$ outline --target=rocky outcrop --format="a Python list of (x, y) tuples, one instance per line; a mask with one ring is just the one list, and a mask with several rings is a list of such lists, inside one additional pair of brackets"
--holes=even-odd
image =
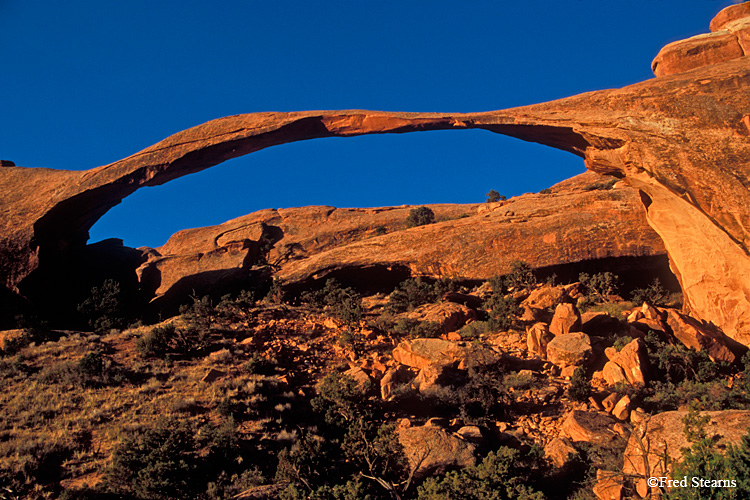
[(670, 43), (661, 50), (652, 63), (652, 68), (656, 76), (665, 76), (740, 58), (750, 54), (750, 4), (746, 3), (732, 6), (721, 11), (710, 23), (710, 29), (711, 33), (698, 35), (691, 38)]
[[(164, 246), (147, 252), (147, 261), (138, 270), (143, 287), (157, 298), (183, 294), (202, 276), (209, 278), (223, 268), (225, 273), (240, 277), (261, 259), (274, 267), (276, 276), (288, 286), (336, 277), (344, 281), (394, 285), (409, 275), (433, 277), (452, 276), (470, 280), (482, 280), (509, 272), (514, 261), (525, 260), (535, 267), (550, 267), (603, 258), (663, 256), (665, 251), (656, 234), (647, 227), (637, 192), (623, 185), (611, 190), (586, 190), (602, 180), (598, 174), (587, 173), (556, 185), (550, 194), (527, 194), (507, 200), (504, 206), (513, 216), (502, 210), (477, 213), (483, 205), (429, 205), (441, 222), (410, 229), (405, 225), (411, 206), (358, 209), (321, 206), (259, 211), (216, 226), (185, 230), (175, 234)], [(602, 213), (613, 213), (614, 219), (602, 219)], [(265, 244), (265, 253), (258, 255)]]
[(574, 442), (584, 442), (604, 446), (610, 445), (621, 435), (614, 428), (617, 422), (609, 415), (605, 413), (592, 411), (572, 410), (565, 418), (561, 426), (561, 434)]
[(539, 322), (527, 328), (527, 347), (529, 352), (545, 359), (547, 355), (547, 346), (554, 336), (548, 329), (547, 323)]
[(397, 429), (397, 436), (411, 467), (416, 469), (415, 477), (423, 477), (430, 474), (439, 474), (451, 469), (465, 467), (476, 463), (475, 452), (477, 447), (472, 443), (448, 432), (444, 429), (429, 424), (421, 427), (401, 427)]
[(562, 468), (569, 464), (578, 454), (578, 452), (572, 445), (571, 441), (565, 437), (555, 437), (544, 448), (544, 454), (555, 467)]
[(645, 346), (640, 339), (635, 339), (618, 351), (612, 347), (605, 349), (605, 353), (609, 361), (604, 366), (602, 370), (602, 375), (605, 381), (609, 385), (615, 385), (620, 382), (626, 382), (632, 385), (645, 385), (649, 378), (649, 365), (648, 358)]
[(418, 369), (422, 369), (431, 365), (451, 367), (459, 369), (467, 369), (472, 366), (492, 364), (500, 360), (500, 356), (492, 350), (471, 344), (458, 343), (440, 339), (415, 339), (401, 342), (393, 351), (393, 358), (400, 363)]
[[(583, 157), (589, 170), (624, 178), (641, 192), (649, 223), (663, 239), (674, 271), (680, 280), (689, 312), (700, 320), (710, 321), (739, 342), (750, 344), (750, 252), (750, 206), (747, 202), (750, 175), (750, 62), (733, 48), (712, 49), (719, 35), (693, 39), (683, 58), (699, 52), (731, 55), (702, 57), (702, 65), (687, 64), (691, 69), (663, 76), (619, 89), (603, 90), (541, 104), (484, 113), (392, 113), (356, 110), (283, 113), (260, 113), (223, 118), (183, 131), (123, 160), (87, 171), (66, 171), (8, 166), (0, 169), (0, 225), (3, 281), (10, 289), (19, 289), (32, 272), (65, 264), (65, 257), (85, 245), (90, 227), (109, 209), (140, 187), (158, 185), (183, 175), (197, 172), (228, 159), (287, 142), (324, 137), (446, 129), (479, 128), (555, 147)], [(715, 23), (744, 45), (746, 7), (732, 7)], [(285, 276), (310, 273), (309, 265), (287, 267)], [(542, 241), (564, 240), (565, 235), (552, 230)], [(325, 258), (321, 256), (312, 268), (325, 269)], [(403, 233), (412, 235), (431, 230), (417, 228)], [(582, 236), (571, 249), (584, 244), (588, 238)], [(606, 248), (595, 249), (589, 254), (608, 253)], [(526, 236), (517, 225), (517, 241)], [(330, 263), (342, 256), (330, 254)], [(621, 216), (607, 213), (607, 220)]]
[(687, 347), (695, 349), (699, 351), (705, 350), (710, 358), (714, 361), (724, 361), (728, 363), (733, 363), (737, 358), (727, 344), (727, 340), (723, 334), (714, 327), (702, 324), (694, 319), (684, 315), (670, 308), (667, 312), (667, 322), (674, 336)]
[(579, 312), (575, 305), (570, 303), (562, 303), (557, 305), (551, 322), (549, 326), (550, 332), (554, 335), (559, 335), (570, 334), (568, 333), (579, 331), (581, 326), (581, 317)]
[(451, 302), (442, 302), (440, 303), (423, 306), (412, 312), (407, 314), (408, 317), (421, 321), (431, 322), (437, 324), (444, 333), (454, 332), (463, 326), (470, 320), (475, 320), (477, 317), (475, 311), (467, 306)]
[[(645, 497), (648, 492), (646, 478), (653, 476), (668, 476), (673, 464), (682, 458), (682, 449), (691, 447), (685, 435), (684, 419), (688, 411), (669, 411), (652, 416), (642, 424), (631, 436), (624, 454), (623, 474), (643, 478), (636, 481), (636, 488), (641, 497)], [(710, 417), (710, 422), (704, 427), (708, 437), (721, 436), (713, 449), (720, 450), (726, 449), (728, 444), (737, 444), (746, 433), (750, 423), (750, 411), (742, 410), (700, 412), (701, 415)], [(647, 463), (649, 470), (645, 470)]]
[(592, 348), (589, 336), (580, 332), (556, 335), (546, 346), (547, 358), (549, 361), (562, 368), (570, 366), (581, 366), (591, 359), (592, 353)]

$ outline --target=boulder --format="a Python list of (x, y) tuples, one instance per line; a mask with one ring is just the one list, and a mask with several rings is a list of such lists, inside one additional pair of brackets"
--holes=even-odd
[(589, 335), (579, 332), (557, 335), (547, 344), (547, 359), (551, 362), (560, 367), (573, 366), (580, 366), (586, 363), (592, 357), (592, 349)]
[(545, 359), (547, 355), (547, 345), (554, 337), (548, 329), (546, 323), (540, 323), (536, 323), (530, 327), (527, 327), (527, 345), (529, 353), (537, 355)]
[(619, 399), (617, 393), (611, 393), (602, 400), (601, 404), (605, 411), (609, 413), (613, 413), (612, 412)]
[(468, 426), (463, 426), (456, 430), (455, 434), (461, 438), (474, 444), (480, 447), (485, 441), (481, 428), (477, 426), (470, 425)]
[(612, 411), (612, 415), (619, 420), (624, 421), (629, 420), (630, 412), (630, 405), (631, 401), (629, 396), (625, 395), (620, 399), (614, 407)]
[(736, 359), (735, 355), (729, 347), (728, 342), (723, 333), (716, 328), (709, 325), (705, 325), (695, 319), (680, 313), (672, 309), (667, 309), (667, 323), (674, 336), (688, 348), (693, 348), (699, 351), (705, 350), (710, 358), (714, 361), (725, 361), (732, 364)]
[(472, 309), (464, 305), (453, 302), (442, 302), (437, 304), (430, 304), (423, 306), (408, 314), (408, 317), (421, 321), (427, 321), (437, 323), (444, 333), (454, 332), (463, 326), (470, 320), (477, 320), (476, 312)]
[(572, 459), (578, 455), (577, 450), (572, 445), (571, 441), (565, 437), (557, 437), (553, 439), (545, 446), (544, 451), (545, 456), (556, 468), (563, 468), (570, 463)]
[(645, 346), (641, 339), (634, 339), (618, 352), (613, 348), (606, 348), (605, 353), (609, 359), (603, 369), (603, 377), (607, 384), (614, 385), (625, 380), (632, 385), (645, 385), (649, 378), (649, 362)]
[(366, 393), (371, 389), (372, 381), (370, 377), (360, 366), (354, 366), (344, 372), (343, 371), (343, 375), (351, 377), (356, 383), (359, 390), (362, 394)]
[(380, 390), (382, 399), (389, 400), (393, 394), (396, 388), (410, 381), (414, 378), (414, 374), (406, 365), (400, 365), (397, 367), (388, 369), (380, 380)]
[(476, 345), (449, 341), (441, 339), (414, 339), (401, 342), (393, 351), (393, 358), (400, 363), (414, 368), (421, 369), (430, 365), (451, 366), (460, 369), (467, 369), (471, 366), (492, 364), (500, 360), (500, 356), (492, 350)]
[(225, 372), (211, 367), (201, 379), (202, 382), (209, 383), (213, 382), (225, 376), (226, 374)]
[[(682, 460), (682, 449), (691, 447), (684, 433), (684, 421), (687, 411), (668, 411), (653, 416), (643, 422), (631, 435), (624, 454), (623, 474), (644, 478), (636, 482), (637, 491), (643, 498), (648, 494), (648, 488), (645, 478), (653, 476), (669, 476), (671, 471), (664, 461), (665, 456), (669, 458), (670, 464)], [(750, 426), (750, 410), (726, 410), (720, 411), (701, 412), (701, 415), (710, 417), (710, 422), (705, 428), (709, 437), (722, 436), (713, 449), (724, 450), (730, 444), (738, 444)], [(646, 470), (644, 454), (650, 470)]]
[(544, 285), (539, 288), (532, 290), (529, 296), (522, 302), (522, 306), (524, 305), (536, 309), (547, 309), (555, 307), (563, 301), (567, 296), (566, 289), (562, 286), (556, 286)]
[(561, 426), (561, 435), (568, 438), (574, 442), (585, 442), (603, 446), (611, 445), (613, 441), (617, 439), (619, 435), (613, 428), (618, 423), (615, 419), (606, 413), (595, 411), (572, 410), (566, 417)]
[(450, 433), (438, 426), (422, 426), (420, 427), (401, 427), (397, 429), (397, 436), (411, 467), (417, 467), (415, 477), (420, 478), (435, 474), (440, 474), (448, 470), (474, 465), (476, 461), (475, 455), (476, 445)]
[(579, 312), (574, 304), (567, 303), (557, 304), (554, 315), (549, 327), (550, 332), (554, 335), (563, 335), (573, 332), (580, 331), (581, 325), (581, 317)]

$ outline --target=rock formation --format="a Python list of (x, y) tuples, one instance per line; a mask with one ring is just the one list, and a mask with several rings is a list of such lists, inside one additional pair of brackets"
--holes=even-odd
[[(623, 185), (607, 190), (590, 189), (602, 182), (601, 176), (588, 172), (554, 186), (549, 194), (528, 194), (513, 198), (491, 211), (487, 204), (465, 205), (431, 205), (440, 223), (407, 229), (406, 220), (411, 207), (353, 208), (309, 207), (259, 211), (215, 226), (179, 231), (164, 246), (146, 251), (147, 260), (138, 271), (143, 288), (158, 299), (189, 294), (191, 290), (200, 288), (196, 282), (202, 276), (211, 281), (220, 273), (223, 279), (233, 276), (241, 278), (259, 257), (260, 247), (267, 245), (263, 259), (276, 269), (275, 275), (289, 285), (334, 277), (354, 283), (388, 281), (394, 285), (410, 275), (459, 277), (470, 280), (483, 280), (509, 271), (514, 261), (523, 260), (538, 268), (606, 258), (662, 256), (666, 252), (656, 234), (647, 225), (637, 192)], [(648, 265), (641, 259), (634, 266)]]
[(683, 290), (688, 311), (699, 319), (712, 322), (741, 343), (750, 344), (750, 255), (750, 206), (747, 202), (750, 171), (750, 60), (746, 56), (750, 14), (746, 3), (723, 10), (712, 24), (713, 34), (684, 41), (686, 50), (663, 54), (654, 64), (657, 78), (618, 89), (596, 91), (546, 103), (483, 113), (391, 113), (359, 110), (248, 114), (222, 118), (185, 130), (123, 160), (87, 171), (69, 171), (9, 166), (0, 167), (0, 203), (3, 264), (0, 270), (7, 288), (23, 289), (22, 283), (33, 272), (60, 265), (68, 254), (86, 243), (89, 228), (109, 209), (140, 187), (156, 185), (212, 166), (226, 160), (278, 144), (313, 138), (448, 129), (478, 128), (554, 147), (582, 156), (590, 170), (627, 179), (630, 185), (640, 190), (649, 222), (663, 240)]

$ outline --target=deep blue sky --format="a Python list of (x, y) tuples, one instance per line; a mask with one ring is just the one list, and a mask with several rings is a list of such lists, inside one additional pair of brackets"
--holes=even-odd
[[(121, 159), (178, 131), (221, 116), (250, 112), (353, 108), (401, 111), (484, 111), (534, 103), (599, 89), (618, 87), (653, 77), (649, 62), (665, 43), (708, 31), (709, 19), (732, 1), (704, 0), (579, 0), (387, 1), (206, 1), (38, 2), (0, 0), (0, 157), (27, 167), (87, 169)], [(118, 236), (131, 246), (158, 246), (179, 229), (219, 223), (259, 209), (323, 204), (343, 207), (480, 201), (490, 188), (509, 196), (538, 190), (584, 170), (582, 160), (563, 152), (481, 131), (453, 131), (309, 141), (267, 149), (155, 188), (144, 188), (110, 211), (91, 231), (92, 241)]]

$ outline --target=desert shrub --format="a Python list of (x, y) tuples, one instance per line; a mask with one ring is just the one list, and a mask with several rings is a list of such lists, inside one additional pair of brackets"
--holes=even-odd
[(574, 401), (584, 402), (588, 400), (592, 393), (590, 382), (586, 376), (585, 371), (582, 367), (575, 368), (575, 370), (571, 378), (571, 382), (567, 389), (567, 393), (569, 398)]
[(511, 273), (505, 276), (506, 287), (516, 289), (532, 289), (537, 283), (537, 279), (531, 266), (527, 263), (523, 261), (515, 261), (511, 263)]
[(118, 445), (113, 454), (112, 463), (105, 477), (106, 485), (117, 492), (129, 494), (138, 499), (155, 499), (164, 500), (194, 498), (199, 489), (198, 473), (200, 461), (198, 445), (195, 439), (193, 427), (183, 421), (160, 419), (153, 428), (148, 428), (126, 436)]
[(412, 338), (435, 338), (444, 333), (442, 328), (438, 323), (429, 321), (421, 321), (411, 318), (400, 318), (393, 327), (394, 334), (408, 336)]
[(286, 291), (284, 288), (282, 280), (277, 278), (273, 278), (269, 289), (267, 293), (264, 298), (265, 301), (270, 303), (279, 304), (283, 303), (287, 301), (287, 296)]
[(141, 337), (136, 340), (136, 349), (141, 356), (146, 358), (150, 357), (163, 358), (171, 349), (173, 337), (176, 335), (176, 328), (173, 323), (168, 325), (154, 327), (150, 332)]
[(538, 281), (530, 264), (520, 260), (516, 260), (511, 263), (511, 269), (509, 273), (505, 275), (496, 276), (490, 279), (490, 284), (494, 292), (499, 293), (503, 293), (512, 290), (527, 290), (532, 289), (536, 285)]
[(78, 312), (83, 318), (89, 326), (97, 332), (106, 332), (114, 328), (123, 328), (127, 324), (124, 302), (120, 284), (114, 280), (108, 279), (103, 282), (101, 286), (93, 287), (89, 297), (79, 304), (77, 308)]
[(25, 329), (22, 334), (14, 337), (7, 338), (2, 344), (2, 349), (0, 349), (0, 356), (12, 356), (16, 354), (24, 348), (30, 345), (34, 341), (34, 337), (31, 331)]
[(351, 330), (352, 329), (347, 328), (340, 333), (336, 338), (337, 344), (343, 348), (351, 351), (358, 356), (364, 347), (364, 338), (361, 334)]
[(663, 287), (659, 279), (655, 278), (653, 282), (646, 288), (633, 290), (631, 295), (633, 304), (639, 305), (645, 302), (655, 306), (662, 307), (667, 306), (670, 302), (671, 296), (670, 292)]
[(276, 364), (275, 360), (267, 359), (256, 352), (254, 352), (246, 362), (242, 366), (243, 370), (250, 374), (257, 375), (269, 375), (275, 372), (275, 368)]
[(386, 307), (389, 312), (397, 313), (411, 310), (421, 305), (439, 300), (439, 296), (433, 285), (419, 277), (408, 279), (400, 283), (390, 295), (388, 303)]
[(89, 352), (77, 361), (62, 361), (44, 368), (39, 375), (39, 379), (46, 383), (61, 384), (74, 387), (94, 387), (118, 385), (126, 379), (126, 372), (111, 359), (98, 350)]
[(408, 227), (415, 227), (430, 224), (435, 221), (435, 214), (430, 208), (425, 206), (415, 208), (411, 209), (406, 221)]
[(208, 345), (208, 333), (193, 325), (181, 328), (177, 328), (174, 323), (152, 328), (150, 332), (136, 340), (136, 349), (142, 357), (147, 358), (151, 357), (164, 359), (171, 354), (188, 355), (197, 354), (203, 351)]
[[(649, 332), (644, 340), (647, 348), (653, 381), (648, 389), (643, 391), (643, 407), (650, 411), (663, 411), (676, 409), (686, 404), (694, 404), (699, 410), (750, 409), (750, 398), (746, 381), (750, 379), (750, 369), (746, 363), (743, 375), (733, 384), (727, 384), (726, 376), (735, 370), (725, 363), (716, 363), (711, 360), (706, 352), (687, 348), (681, 344), (672, 345), (662, 340), (653, 332)], [(750, 356), (746, 356), (742, 362), (750, 361)]]
[(615, 274), (608, 271), (590, 275), (587, 273), (579, 273), (579, 281), (583, 286), (585, 290), (585, 294), (584, 305), (596, 304), (610, 302), (609, 297), (617, 293), (619, 286), (619, 277)]
[(373, 230), (373, 234), (376, 235), (385, 235), (387, 232), (387, 227), (383, 225), (379, 225)]
[(256, 305), (255, 292), (247, 290), (243, 290), (235, 296), (229, 295), (223, 296), (215, 308), (217, 315), (223, 320), (232, 322), (237, 321), (244, 317), (248, 311)]
[(493, 189), (486, 194), (486, 202), (489, 203), (501, 201), (503, 201), (507, 199), (507, 197), (503, 195), (500, 195), (498, 191), (497, 191)]
[(226, 473), (220, 474), (216, 480), (209, 483), (206, 492), (206, 500), (227, 500), (239, 497), (241, 493), (253, 487), (265, 484), (265, 479), (259, 469), (255, 467), (251, 467), (237, 474), (230, 475)]
[[(325, 466), (307, 474), (317, 478), (321, 485), (320, 470), (336, 470), (339, 474), (337, 478), (330, 477), (325, 479), (325, 486), (332, 487), (354, 481), (359, 477), (367, 479), (367, 487), (384, 490), (397, 498), (408, 488), (407, 473), (407, 462), (396, 436), (393, 426), (380, 423), (357, 382), (349, 376), (335, 373), (327, 375), (318, 385), (318, 395), (311, 402), (313, 409), (324, 417), (324, 434), (331, 438), (323, 440), (303, 441), (298, 451), (293, 446), (283, 459), (287, 460), (303, 452), (314, 455), (310, 460), (316, 460), (327, 451), (340, 460), (336, 467), (332, 467), (330, 459), (324, 462)], [(309, 486), (300, 478), (293, 477), (304, 468), (297, 466), (286, 476), (306, 487), (309, 493), (317, 490), (309, 480)], [(290, 467), (280, 460), (280, 465), (286, 470)], [(334, 447), (326, 450), (326, 444)], [(311, 450), (305, 451), (305, 446)]]
[(322, 290), (304, 292), (301, 296), (302, 301), (314, 306), (322, 308), (328, 311), (348, 325), (353, 326), (357, 325), (361, 319), (362, 315), (361, 296), (352, 288), (342, 288), (340, 284), (334, 279), (329, 279)]
[[(696, 500), (707, 498), (720, 500), (742, 498), (750, 498), (750, 480), (748, 474), (750, 470), (750, 434), (743, 436), (739, 444), (731, 445), (723, 455), (717, 446), (720, 435), (709, 436), (704, 428), (710, 421), (709, 416), (701, 416), (694, 410), (688, 413), (683, 420), (685, 435), (691, 444), (689, 448), (683, 449), (681, 461), (674, 466), (673, 478), (679, 480), (687, 475), (688, 483), (686, 488), (680, 487), (672, 488), (665, 497), (671, 500)], [(693, 479), (709, 481), (707, 485), (693, 485)], [(722, 481), (711, 486), (714, 481)], [(715, 487), (721, 483), (724, 487)]]
[[(480, 425), (485, 425), (489, 419), (502, 417), (506, 409), (505, 403), (509, 402), (505, 380), (503, 367), (498, 364), (491, 365), (473, 366), (465, 370), (455, 370), (441, 374), (441, 383), (432, 387), (423, 395), (425, 404), (439, 414), (455, 414), (457, 410), (465, 422)], [(508, 379), (510, 385), (515, 381)]]
[(218, 319), (220, 314), (208, 296), (198, 297), (192, 296), (192, 304), (180, 306), (179, 311), (184, 321), (188, 324), (194, 327), (207, 332)]
[(418, 489), (417, 500), (544, 500), (544, 495), (533, 487), (543, 470), (541, 453), (537, 450), (525, 455), (518, 450), (501, 446), (497, 451), (489, 453), (481, 462), (458, 471), (452, 471), (441, 477), (429, 477)]
[(490, 323), (487, 321), (474, 321), (464, 326), (458, 330), (459, 335), (464, 339), (470, 340), (478, 338), (481, 335), (489, 332), (491, 329)]
[(9, 440), (6, 434), (0, 442), (0, 456), (2, 460), (0, 468), (0, 498), (4, 497), (10, 500), (52, 498), (52, 492), (56, 487), (63, 475), (63, 463), (71, 457), (78, 450), (74, 443), (67, 440), (63, 441), (47, 432), (42, 435), (25, 440)]
[(512, 328), (518, 323), (518, 317), (521, 313), (521, 309), (513, 297), (504, 295), (501, 293), (493, 293), (487, 301), (485, 301), (485, 306), (489, 312), (489, 325), (492, 330), (507, 330)]
[(539, 194), (548, 195), (546, 194), (551, 194), (552, 192), (551, 188), (544, 188), (539, 191)]

